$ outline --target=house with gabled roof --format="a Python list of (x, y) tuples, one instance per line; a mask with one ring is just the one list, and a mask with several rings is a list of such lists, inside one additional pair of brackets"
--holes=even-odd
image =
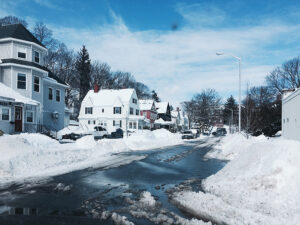
[(154, 127), (154, 123), (157, 118), (157, 113), (156, 108), (155, 101), (151, 99), (146, 99), (148, 100), (139, 100), (140, 109), (140, 113), (145, 119), (145, 124), (146, 128), (153, 129)]
[(129, 131), (135, 131), (143, 128), (144, 117), (140, 115), (140, 110), (139, 103), (135, 89), (104, 89), (98, 90), (97, 84), (92, 91), (91, 90), (87, 93), (82, 102), (79, 115), (79, 125), (86, 130), (93, 130), (95, 126), (101, 126), (105, 128), (110, 132), (114, 132), (117, 128), (121, 128), (124, 132)]
[[(45, 130), (52, 130), (56, 131), (61, 129), (66, 126), (65, 121), (65, 89), (69, 87), (44, 66), (46, 56), (48, 51), (46, 47), (39, 41), (21, 24), (0, 26), (0, 82), (2, 87), (9, 90), (5, 96), (3, 92), (0, 95), (0, 121), (0, 129), (7, 133), (20, 132), (35, 132)], [(22, 96), (27, 99), (21, 101), (17, 94)], [(38, 104), (27, 104), (29, 99)]]

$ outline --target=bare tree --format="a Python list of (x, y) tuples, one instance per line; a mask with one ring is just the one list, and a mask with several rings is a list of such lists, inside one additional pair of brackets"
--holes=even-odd
[(33, 29), (33, 33), (36, 38), (51, 51), (58, 47), (58, 41), (53, 38), (52, 35), (52, 30), (48, 29), (46, 25), (45, 24), (41, 22), (37, 22), (35, 25), (35, 27)]
[(286, 62), (280, 67), (279, 67), (274, 70), (266, 77), (266, 81), (269, 86), (274, 89), (279, 93), (282, 94), (283, 89), (290, 89), (299, 88), (300, 86), (300, 74), (299, 67), (300, 61), (299, 57), (296, 57)]
[(3, 25), (17, 24), (21, 24), (26, 27), (28, 26), (27, 22), (24, 20), (14, 16), (5, 16), (7, 17), (0, 18), (0, 25), (5, 26)]

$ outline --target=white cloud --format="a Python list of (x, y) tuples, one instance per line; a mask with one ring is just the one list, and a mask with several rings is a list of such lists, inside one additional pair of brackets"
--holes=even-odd
[[(80, 48), (82, 44), (86, 45), (90, 53), (91, 58), (106, 62), (115, 70), (122, 70), (132, 72), (136, 79), (145, 83), (151, 88), (156, 89), (164, 100), (169, 100), (176, 104), (191, 97), (191, 94), (206, 88), (214, 88), (227, 98), (229, 93), (236, 94), (237, 88), (238, 65), (234, 59), (227, 56), (217, 57), (214, 53), (220, 50), (228, 53), (232, 53), (242, 57), (243, 90), (248, 80), (252, 86), (264, 83), (265, 75), (277, 65), (272, 62), (272, 49), (268, 49), (269, 46), (279, 42), (283, 43), (298, 40), (300, 25), (268, 24), (263, 24), (254, 27), (211, 30), (213, 29), (194, 29), (187, 27), (175, 32), (169, 31), (164, 32), (152, 30), (139, 32), (130, 30), (126, 25), (123, 20), (114, 14), (116, 23), (109, 25), (99, 26), (92, 30), (86, 29), (59, 28), (53, 27), (54, 35), (61, 40), (65, 41), (68, 45), (76, 49)], [(283, 49), (282, 52), (287, 55), (291, 49)], [(256, 58), (269, 63), (261, 64)]]

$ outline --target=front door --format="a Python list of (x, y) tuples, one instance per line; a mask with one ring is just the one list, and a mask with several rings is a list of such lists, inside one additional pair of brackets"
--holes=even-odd
[(15, 132), (22, 132), (22, 107), (18, 106), (15, 106)]

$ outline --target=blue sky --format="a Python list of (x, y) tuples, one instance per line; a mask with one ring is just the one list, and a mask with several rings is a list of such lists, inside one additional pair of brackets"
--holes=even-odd
[[(36, 21), (42, 21), (53, 30), (54, 37), (76, 51), (85, 43), (92, 59), (108, 63), (115, 70), (121, 70), (131, 72), (135, 77), (157, 91), (163, 100), (168, 100), (176, 106), (182, 101), (190, 99), (196, 93), (206, 88), (215, 88), (224, 100), (231, 95), (237, 96), (238, 90), (238, 66), (237, 61), (228, 55), (233, 54), (242, 58), (242, 81), (244, 93), (247, 85), (264, 85), (264, 78), (270, 71), (285, 61), (299, 55), (300, 31), (300, 1), (258, 1), (254, 0), (244, 1), (235, 1), (213, 0), (208, 1), (142, 0), (75, 0), (71, 1), (59, 0), (1, 0), (0, 5), (0, 16), (13, 15), (25, 19), (29, 24), (29, 28), (33, 27)], [(216, 51), (226, 52), (224, 56), (215, 56)], [(173, 24), (177, 24), (177, 30), (171, 30)]]

